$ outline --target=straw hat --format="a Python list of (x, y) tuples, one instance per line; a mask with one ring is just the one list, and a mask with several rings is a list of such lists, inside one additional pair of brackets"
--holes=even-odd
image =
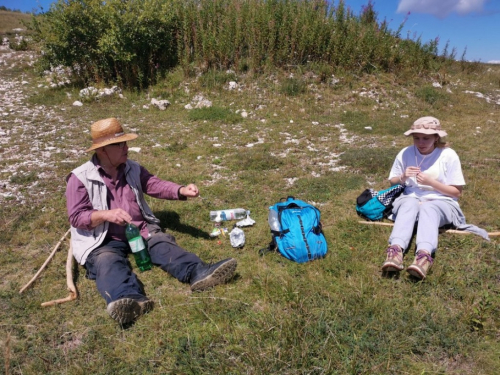
[(132, 140), (138, 137), (138, 135), (131, 133), (125, 134), (121, 125), (116, 118), (109, 118), (107, 119), (100, 120), (91, 125), (92, 146), (86, 150), (87, 152), (108, 145), (122, 142)]
[(414, 133), (429, 134), (438, 134), (439, 137), (444, 137), (448, 135), (441, 127), (440, 122), (437, 118), (429, 116), (425, 116), (427, 117), (422, 117), (416, 120), (408, 131), (405, 132), (404, 135), (407, 136)]

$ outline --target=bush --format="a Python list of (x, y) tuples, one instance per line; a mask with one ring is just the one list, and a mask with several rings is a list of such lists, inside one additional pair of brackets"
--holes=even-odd
[(16, 51), (24, 51), (28, 50), (29, 46), (29, 45), (26, 39), (22, 38), (20, 38), (13, 41), (15, 42), (9, 41), (9, 48)]
[(52, 65), (64, 65), (72, 68), (77, 76), (87, 84), (96, 81), (117, 82), (126, 87), (144, 88), (155, 82), (177, 63), (175, 40), (177, 34), (175, 18), (167, 1), (158, 0), (132, 1), (111, 0), (104, 3), (96, 0), (81, 0), (68, 2), (60, 0), (51, 6), (49, 11), (34, 18), (30, 26), (34, 32), (34, 36), (42, 45), (43, 54), (41, 64)]
[(101, 1), (97, 0), (59, 0), (53, 4), (48, 12), (35, 16), (30, 28), (41, 45), (44, 53), (42, 61), (46, 66), (62, 64), (73, 68), (86, 83), (94, 81), (116, 81), (127, 87), (143, 88), (154, 83), (172, 67), (180, 63), (186, 73), (193, 72), (193, 66), (200, 67), (203, 71), (228, 69), (259, 72), (269, 69), (295, 67), (315, 63), (322, 67), (321, 80), (332, 73), (325, 66), (358, 73), (375, 71), (423, 73), (444, 63), (448, 58), (448, 52), (440, 59), (436, 59), (438, 39), (424, 45), (420, 39), (400, 39), (401, 26), (395, 33), (390, 30), (386, 21), (379, 23), (371, 0), (357, 17), (341, 0), (336, 6), (322, 0), (278, 0), (274, 1), (256, 0), (251, 1), (237, 0), (146, 0), (142, 1), (120, 0)]

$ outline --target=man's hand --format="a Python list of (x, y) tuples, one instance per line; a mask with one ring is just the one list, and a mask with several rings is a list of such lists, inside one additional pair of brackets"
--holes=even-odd
[(180, 187), (179, 193), (184, 196), (187, 197), (198, 197), (199, 195), (199, 191), (196, 185), (194, 184), (190, 184), (181, 188)]
[(132, 218), (127, 212), (120, 208), (116, 209), (105, 211), (107, 212), (107, 216), (106, 221), (114, 223), (123, 226), (132, 221)]
[(109, 210), (94, 211), (91, 215), (91, 226), (96, 227), (106, 221), (119, 225), (124, 226), (132, 221), (132, 218), (127, 212), (120, 208), (117, 209)]

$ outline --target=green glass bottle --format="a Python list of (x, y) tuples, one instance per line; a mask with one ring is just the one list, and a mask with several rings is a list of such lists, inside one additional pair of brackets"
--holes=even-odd
[(140, 271), (144, 271), (152, 269), (152, 264), (151, 259), (143, 239), (140, 234), (138, 227), (131, 223), (129, 223), (126, 228), (125, 233), (137, 265)]

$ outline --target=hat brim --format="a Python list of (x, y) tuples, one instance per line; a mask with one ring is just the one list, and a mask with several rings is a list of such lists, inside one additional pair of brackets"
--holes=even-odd
[(114, 138), (96, 143), (94, 143), (91, 147), (84, 151), (88, 152), (108, 145), (113, 144), (119, 143), (132, 140), (137, 138), (138, 136), (137, 134), (129, 133), (128, 133), (115, 138)]
[(415, 133), (425, 134), (429, 135), (436, 134), (440, 137), (444, 137), (448, 135), (447, 134), (446, 132), (442, 130), (426, 129), (416, 129), (412, 130), (409, 130), (404, 133), (405, 136), (408, 136)]

